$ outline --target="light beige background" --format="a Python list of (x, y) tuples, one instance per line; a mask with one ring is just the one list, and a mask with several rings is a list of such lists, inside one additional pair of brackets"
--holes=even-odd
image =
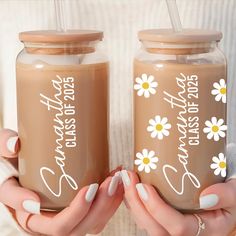
[[(164, 0), (66, 0), (67, 27), (75, 29), (80, 28), (99, 29), (105, 31), (105, 46), (111, 62), (111, 81), (110, 85), (111, 99), (111, 106), (110, 110), (111, 118), (111, 166), (114, 167), (122, 163), (125, 167), (130, 167), (132, 162), (132, 59), (139, 45), (136, 35), (137, 31), (145, 28), (170, 27), (170, 22), (168, 17), (166, 5)], [(0, 112), (3, 113), (3, 122), (5, 127), (9, 128), (16, 129), (16, 108), (15, 85), (15, 57), (22, 47), (21, 43), (18, 40), (18, 32), (26, 30), (49, 29), (55, 28), (53, 0), (0, 0), (0, 108)], [(195, 27), (210, 28), (221, 30), (224, 34), (224, 38), (221, 45), (228, 59), (229, 67), (229, 95), (236, 89), (236, 72), (235, 68), (236, 56), (236, 0), (177, 0), (184, 27)], [(117, 213), (102, 235), (123, 236), (127, 236), (138, 235), (138, 232), (126, 209), (123, 206)], [(9, 224), (6, 215), (0, 215), (0, 232), (1, 236), (12, 235), (17, 235), (8, 230), (6, 225)], [(236, 134), (233, 129), (235, 123), (235, 119), (232, 114), (229, 118), (229, 141), (235, 140)], [(235, 113), (236, 107), (236, 100), (231, 99), (229, 103), (231, 114)]]

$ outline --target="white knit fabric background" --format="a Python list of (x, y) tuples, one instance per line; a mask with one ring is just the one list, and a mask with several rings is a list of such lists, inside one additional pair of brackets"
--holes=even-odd
[[(110, 118), (111, 116), (111, 166), (114, 167), (122, 163), (125, 167), (131, 167), (132, 157), (132, 60), (139, 46), (137, 38), (137, 31), (146, 28), (170, 27), (170, 22), (164, 0), (65, 0), (66, 4), (67, 26), (72, 29), (99, 29), (105, 31), (105, 47), (111, 63), (111, 81), (110, 85), (111, 99)], [(22, 47), (22, 45), (18, 40), (18, 32), (27, 30), (50, 29), (55, 29), (53, 0), (0, 0), (0, 114), (3, 113), (3, 122), (5, 127), (9, 128), (16, 129), (16, 107), (15, 84), (15, 57)], [(236, 110), (236, 84), (235, 80), (236, 74), (235, 64), (236, 60), (236, 0), (177, 0), (183, 25), (185, 27), (209, 28), (219, 30), (223, 32), (224, 36), (221, 46), (227, 57), (229, 66), (228, 81), (229, 118), (228, 141), (232, 142), (236, 140), (236, 120), (234, 117)], [(138, 235), (137, 230), (129, 216), (127, 210), (122, 207), (117, 213), (105, 230), (103, 235), (121, 236), (127, 236)], [(11, 231), (6, 225), (12, 223), (11, 219), (2, 210), (0, 206), (0, 236), (14, 236), (22, 234)], [(234, 98), (231, 96), (234, 90)]]

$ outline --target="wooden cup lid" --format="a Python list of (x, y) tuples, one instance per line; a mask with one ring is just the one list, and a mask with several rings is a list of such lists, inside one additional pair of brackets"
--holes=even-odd
[(102, 31), (88, 30), (69, 30), (65, 32), (63, 32), (52, 30), (44, 30), (40, 31), (32, 31), (20, 32), (19, 37), (20, 41), (24, 42), (41, 43), (72, 43), (93, 41), (97, 41), (97, 40), (101, 41), (103, 38), (103, 33)]
[(187, 43), (209, 43), (214, 41), (218, 41), (217, 42), (221, 40), (223, 36), (221, 32), (216, 31), (212, 30), (194, 29), (184, 29), (183, 31), (179, 32), (174, 32), (173, 29), (150, 29), (148, 30), (144, 30), (139, 32), (138, 34), (139, 40), (144, 41), (148, 41), (164, 43), (184, 44)]

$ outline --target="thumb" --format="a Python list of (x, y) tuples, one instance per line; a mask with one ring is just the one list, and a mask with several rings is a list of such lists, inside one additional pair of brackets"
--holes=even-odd
[(4, 130), (0, 130), (0, 156), (11, 158), (17, 157), (17, 152), (18, 154), (20, 144), (18, 136), (18, 134), (14, 131), (7, 129), (2, 129)]
[(35, 193), (27, 189), (20, 187), (16, 179), (12, 178), (3, 183), (0, 187), (0, 202), (18, 211), (22, 211), (33, 214), (40, 214), (40, 200), (39, 196)]
[(201, 209), (212, 210), (229, 208), (235, 206), (236, 206), (236, 181), (235, 179), (231, 179), (230, 181), (223, 183), (216, 184), (209, 187), (202, 192), (200, 196), (200, 207)]

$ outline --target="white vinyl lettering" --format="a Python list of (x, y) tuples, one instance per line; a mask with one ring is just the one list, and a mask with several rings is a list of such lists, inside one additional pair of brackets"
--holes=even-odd
[[(164, 100), (169, 103), (172, 109), (177, 109), (179, 110), (177, 118), (177, 127), (179, 134), (179, 138), (178, 153), (177, 157), (183, 168), (183, 170), (178, 170), (173, 166), (167, 164), (163, 166), (163, 172), (166, 180), (169, 185), (173, 190), (173, 191), (179, 195), (183, 194), (185, 190), (185, 183), (187, 178), (192, 183), (194, 187), (199, 188), (201, 186), (200, 182), (196, 176), (188, 170), (188, 163), (189, 155), (187, 145), (199, 145), (199, 119), (198, 115), (199, 109), (197, 101), (198, 97), (198, 77), (195, 75), (189, 76), (185, 76), (182, 72), (179, 77), (176, 77), (176, 83), (179, 89), (177, 96), (172, 95), (164, 90)], [(178, 187), (174, 186), (174, 183), (176, 183), (177, 174), (179, 175), (179, 172), (184, 172), (180, 180), (182, 186)], [(173, 179), (173, 184), (169, 176), (171, 173), (172, 177), (175, 173), (176, 175)]]
[(52, 127), (56, 136), (55, 145), (55, 153), (54, 157), (57, 168), (59, 168), (61, 172), (61, 176), (59, 176), (57, 189), (53, 189), (48, 183), (47, 178), (54, 176), (56, 179), (55, 171), (45, 166), (40, 168), (40, 175), (45, 185), (50, 192), (56, 197), (60, 197), (62, 193), (62, 184), (63, 180), (67, 182), (70, 187), (74, 190), (78, 190), (78, 186), (76, 182), (73, 177), (68, 174), (65, 170), (66, 162), (66, 156), (65, 152), (66, 148), (74, 148), (77, 146), (76, 137), (76, 121), (73, 117), (75, 114), (75, 106), (67, 101), (73, 102), (75, 98), (74, 93), (74, 77), (68, 77), (62, 78), (57, 75), (55, 80), (52, 80), (52, 85), (55, 90), (55, 94), (53, 98), (50, 98), (41, 93), (40, 94), (40, 103), (46, 106), (48, 111), (54, 111), (55, 115), (53, 119), (54, 123), (53, 127)]

